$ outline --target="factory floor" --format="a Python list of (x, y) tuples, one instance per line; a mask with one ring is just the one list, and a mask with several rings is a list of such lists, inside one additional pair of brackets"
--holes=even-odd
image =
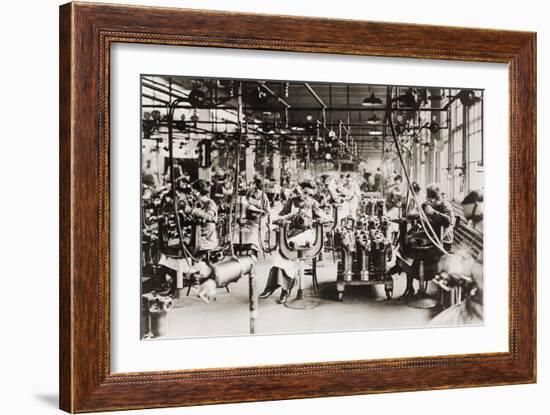
[[(330, 255), (326, 256), (318, 268), (319, 295), (313, 299), (319, 303), (313, 308), (305, 309), (291, 309), (277, 303), (280, 291), (276, 291), (272, 296), (266, 299), (259, 299), (259, 313), (256, 324), (256, 334), (275, 334), (338, 331), (407, 328), (424, 327), (438, 311), (432, 310), (411, 308), (404, 302), (396, 300), (404, 292), (406, 280), (405, 275), (394, 276), (394, 300), (387, 300), (383, 285), (372, 286), (346, 286), (343, 302), (336, 301), (336, 289), (335, 284), (337, 268)], [(187, 288), (178, 292), (166, 320), (166, 334), (163, 338), (176, 338), (249, 335), (248, 278), (244, 277), (229, 286), (229, 294), (224, 288), (218, 289), (216, 301), (206, 303), (198, 297), (194, 288), (187, 297)], [(265, 286), (272, 259), (268, 256), (260, 259), (256, 267), (258, 293), (262, 292)], [(306, 276), (304, 281), (305, 295), (310, 298), (313, 294), (311, 287), (311, 276)], [(296, 289), (294, 289), (289, 301), (295, 298)]]

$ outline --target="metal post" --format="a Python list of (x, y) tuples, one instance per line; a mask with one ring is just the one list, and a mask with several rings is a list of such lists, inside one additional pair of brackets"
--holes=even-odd
[(419, 293), (424, 293), (426, 289), (425, 285), (424, 284), (425, 279), (424, 278), (424, 262), (425, 261), (421, 260), (419, 262), (419, 272), (418, 270), (419, 276)]
[(414, 308), (427, 309), (435, 308), (438, 304), (437, 301), (429, 297), (426, 292), (427, 286), (427, 282), (425, 276), (424, 261), (419, 259), (418, 272), (419, 288), (418, 293), (406, 304), (409, 306)]
[(255, 266), (252, 267), (249, 273), (249, 305), (250, 317), (249, 321), (250, 327), (250, 334), (255, 334), (257, 329), (256, 322), (258, 315), (258, 296), (256, 284), (256, 275)]
[(303, 284), (304, 272), (304, 268), (303, 259), (298, 259), (299, 263), (298, 282), (298, 289), (296, 297), (296, 299), (303, 299), (304, 295), (303, 294)]

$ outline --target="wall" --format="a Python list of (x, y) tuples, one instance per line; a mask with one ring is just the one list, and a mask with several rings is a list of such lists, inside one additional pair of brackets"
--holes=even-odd
[[(1, 169), (3, 178), (2, 219), (2, 276), (4, 280), (1, 359), (3, 395), (0, 405), (3, 413), (27, 413), (40, 414), (57, 413), (57, 222), (58, 208), (57, 81), (58, 67), (57, 0), (52, 0), (5, 2), (2, 9), (2, 88), (1, 111), (3, 124)], [(550, 267), (547, 253), (550, 248), (548, 234), (541, 229), (548, 229), (548, 215), (539, 215), (539, 384), (531, 385), (303, 400), (133, 412), (164, 414), (252, 414), (331, 413), (362, 414), (367, 413), (452, 414), (493, 412), (498, 414), (545, 413), (549, 404), (550, 376), (548, 325), (550, 314), (547, 295), (549, 284), (544, 271)], [(539, 63), (539, 114), (547, 114), (550, 96), (549, 85), (542, 70), (548, 65), (550, 28), (547, 23), (546, 3), (534, 0), (489, 2), (464, 0), (456, 4), (438, 1), (404, 1), (366, 3), (349, 0), (334, 2), (282, 0), (248, 1), (244, 0), (134, 1), (134, 3), (329, 17), (501, 28), (538, 31)], [(550, 210), (541, 185), (550, 179), (550, 163), (543, 163), (550, 151), (549, 140), (539, 140), (539, 212)], [(539, 137), (548, 137), (548, 128), (542, 115), (539, 119)], [(33, 129), (22, 129), (23, 125), (33, 125)], [(25, 154), (25, 168), (19, 156)]]

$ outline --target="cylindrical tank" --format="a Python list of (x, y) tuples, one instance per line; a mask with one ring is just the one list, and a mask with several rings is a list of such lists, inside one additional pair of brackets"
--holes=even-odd
[(213, 276), (217, 286), (222, 287), (230, 283), (238, 280), (241, 276), (249, 273), (255, 261), (252, 256), (241, 256), (243, 257), (230, 258), (220, 262), (211, 265)]

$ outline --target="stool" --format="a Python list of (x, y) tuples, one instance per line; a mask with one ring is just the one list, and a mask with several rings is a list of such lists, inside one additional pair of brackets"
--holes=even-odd
[(319, 291), (319, 287), (317, 275), (317, 259), (315, 256), (312, 260), (312, 267), (304, 270), (304, 275), (311, 275), (312, 277), (312, 287), (314, 294), (318, 295)]

